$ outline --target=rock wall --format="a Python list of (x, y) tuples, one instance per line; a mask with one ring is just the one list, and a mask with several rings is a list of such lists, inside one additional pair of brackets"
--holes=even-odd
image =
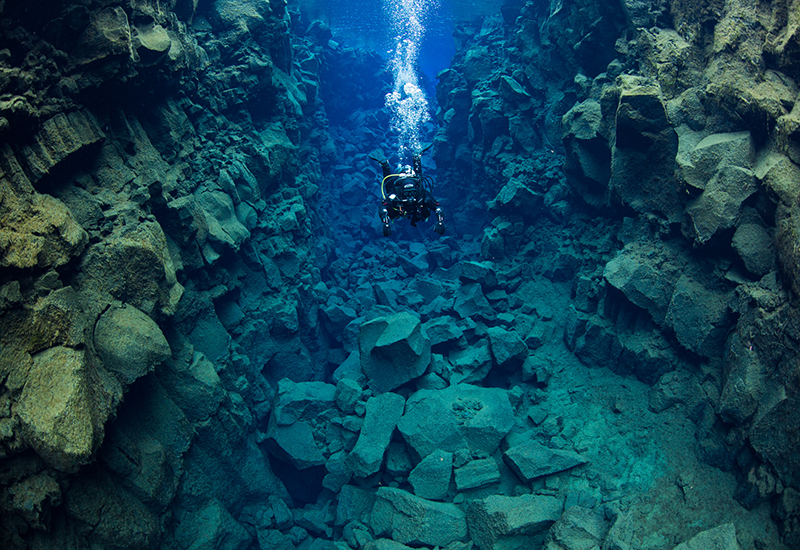
[(316, 206), (321, 160), (331, 145), (318, 101), (321, 55), (315, 39), (288, 32), (301, 21), (281, 3), (263, 0), (171, 1), (95, 1), (81, 3), (5, 1), (0, 19), (0, 140), (0, 296), (1, 450), (2, 470), (0, 546), (6, 547), (249, 548), (271, 509), (283, 511), (290, 500), (261, 447), (277, 381), (287, 376), (300, 380), (320, 379), (330, 367), (317, 319), (315, 289), (329, 252)]
[[(706, 463), (738, 473), (738, 500), (749, 509), (767, 501), (781, 520), (786, 541), (798, 541), (797, 522), (786, 515), (797, 493), (796, 462), (789, 451), (798, 443), (798, 417), (795, 410), (800, 365), (796, 219), (799, 166), (798, 97), (796, 2), (779, 2), (757, 7), (738, 2), (626, 2), (603, 4), (577, 1), (526, 4), (462, 30), (459, 53), (438, 84), (440, 110), (436, 158), (450, 184), (481, 195), (473, 205), (466, 196), (461, 204), (477, 218), (485, 199), (492, 222), (482, 233), (481, 255), (499, 265), (529, 265), (552, 280), (569, 282), (574, 302), (563, 334), (568, 347), (586, 366), (603, 367), (652, 385), (651, 410), (705, 404), (687, 415), (698, 425), (696, 453)], [(548, 150), (564, 154), (564, 178), (548, 167)]]

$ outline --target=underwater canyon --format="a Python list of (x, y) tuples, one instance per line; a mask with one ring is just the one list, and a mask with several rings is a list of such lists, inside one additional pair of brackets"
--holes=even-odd
[[(378, 32), (342, 31), (342, 10), (319, 0), (3, 0), (0, 11), (0, 547), (41, 549), (482, 550), (773, 550), (800, 548), (800, 0), (529, 0), (441, 3), (455, 55), (437, 75), (418, 73), (398, 88), (399, 62), (387, 58)], [(446, 233), (396, 220), (390, 237), (380, 234), (381, 175), (370, 154), (381, 148), (393, 161), (430, 142), (422, 163), (445, 215)], [(396, 108), (413, 99), (411, 134)]]

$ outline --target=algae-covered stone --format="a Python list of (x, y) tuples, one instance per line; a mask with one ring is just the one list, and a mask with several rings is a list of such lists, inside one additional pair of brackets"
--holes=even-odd
[(759, 279), (771, 271), (776, 259), (772, 236), (761, 224), (747, 223), (739, 226), (733, 236), (732, 243), (734, 249), (742, 260), (747, 270)]
[(779, 263), (787, 276), (791, 287), (795, 294), (800, 295), (800, 248), (797, 244), (800, 240), (800, 204), (796, 204), (790, 208), (780, 205), (778, 209), (777, 220), (777, 230), (776, 237)]
[(780, 478), (785, 485), (796, 486), (800, 481), (800, 455), (797, 451), (797, 443), (800, 432), (800, 415), (796, 414), (800, 407), (800, 398), (787, 392), (783, 387), (770, 389), (762, 398), (757, 415), (748, 433), (752, 446), (764, 460), (772, 465)]
[(516, 543), (515, 548), (538, 548), (546, 532), (560, 516), (562, 511), (562, 502), (554, 496), (536, 495), (507, 496), (493, 495), (482, 499), (474, 500), (468, 505), (467, 518), (471, 539), (480, 550), (493, 550), (504, 547), (504, 541), (513, 538)]
[(369, 381), (369, 387), (378, 392), (390, 391), (422, 375), (431, 361), (430, 341), (422, 331), (420, 320), (409, 313), (404, 312), (386, 317), (381, 317), (360, 325), (359, 346), (362, 368)]
[(749, 169), (725, 165), (713, 174), (705, 186), (703, 193), (687, 205), (686, 210), (689, 219), (686, 224), (685, 234), (700, 243), (704, 243), (713, 237), (719, 232), (733, 227), (739, 218), (742, 203), (759, 189), (753, 172)]
[(466, 384), (457, 384), (442, 390), (419, 390), (408, 399), (405, 412), (398, 424), (398, 429), (416, 454), (423, 458), (437, 450), (452, 452), (468, 450), (475, 456), (487, 456), (496, 450), (502, 440), (511, 429), (514, 423), (513, 411), (506, 391), (498, 388), (483, 388)]
[(212, 247), (213, 251), (204, 248), (204, 255), (209, 263), (213, 263), (225, 248), (229, 247), (238, 250), (241, 245), (250, 235), (249, 231), (238, 219), (233, 202), (229, 195), (219, 190), (203, 189), (196, 194), (197, 203), (205, 217), (205, 226), (207, 230), (207, 246)]
[(376, 501), (371, 516), (370, 525), (377, 536), (388, 535), (396, 542), (418, 546), (445, 546), (454, 541), (463, 541), (467, 539), (467, 524), (465, 515), (455, 504), (428, 501), (400, 489), (381, 487), (376, 494)]
[(28, 523), (31, 527), (41, 530), (46, 530), (49, 522), (50, 509), (60, 503), (62, 495), (59, 485), (52, 475), (48, 471), (40, 474), (33, 475), (15, 483), (8, 485), (6, 489), (6, 511), (11, 511), (20, 514)]
[(618, 78), (620, 89), (619, 101), (616, 116), (616, 140), (612, 149), (610, 189), (616, 193), (621, 203), (639, 212), (657, 212), (671, 222), (679, 221), (683, 210), (681, 197), (676, 186), (672, 183), (675, 159), (678, 149), (678, 137), (667, 119), (659, 85), (636, 77), (623, 75)]
[(144, 64), (151, 64), (157, 62), (165, 56), (172, 46), (172, 41), (167, 30), (160, 25), (151, 21), (146, 24), (133, 27), (135, 33), (132, 42), (132, 47), (135, 50), (140, 62)]
[(151, 318), (132, 306), (124, 305), (120, 307), (112, 307), (101, 316), (95, 327), (94, 338), (95, 346), (105, 367), (116, 374), (124, 384), (129, 384), (150, 371), (170, 355), (170, 348), (163, 334), (158, 326)]
[(724, 382), (717, 409), (720, 416), (742, 425), (757, 409), (766, 389), (767, 370), (760, 360), (759, 355), (752, 346), (744, 343), (738, 333), (733, 333), (728, 340), (726, 347), (724, 370)]
[(131, 33), (127, 15), (123, 7), (117, 6), (103, 9), (92, 14), (90, 23), (79, 38), (77, 43), (69, 58), (71, 66), (80, 66), (105, 60), (130, 56), (130, 37)]
[(578, 188), (582, 199), (593, 206), (602, 207), (607, 203), (607, 189), (611, 176), (611, 154), (604, 124), (602, 108), (600, 103), (592, 98), (573, 106), (562, 118), (563, 141), (566, 151), (564, 170), (572, 185)]
[(44, 122), (41, 127), (32, 144), (23, 148), (22, 156), (26, 161), (35, 181), (46, 175), (57, 165), (71, 156), (86, 148), (103, 140), (105, 136), (93, 114), (83, 111), (76, 111), (69, 113), (60, 113)]
[(93, 381), (83, 351), (57, 346), (33, 355), (33, 364), (16, 408), (24, 438), (47, 463), (60, 470), (71, 472), (90, 461), (93, 453), (102, 438), (103, 424), (108, 413), (99, 407), (93, 394)]
[(750, 132), (736, 132), (709, 135), (698, 142), (687, 157), (679, 157), (682, 176), (689, 185), (698, 189), (705, 189), (716, 172), (726, 166), (752, 169), (755, 160), (754, 143)]
[(73, 477), (64, 499), (66, 515), (75, 521), (92, 526), (89, 545), (101, 548), (152, 548), (158, 539), (160, 522), (155, 514), (130, 492), (125, 489), (107, 472), (99, 468), (92, 468), (78, 476)]
[(378, 471), (382, 463), (384, 454), (389, 444), (393, 432), (403, 413), (405, 399), (397, 394), (388, 392), (371, 398), (367, 401), (365, 419), (358, 439), (349, 457), (349, 461), (354, 474), (361, 477), (366, 477)]
[(183, 293), (183, 288), (177, 281), (174, 265), (167, 246), (166, 237), (160, 225), (153, 221), (145, 221), (134, 225), (126, 225), (118, 229), (103, 241), (89, 248), (80, 265), (81, 272), (78, 276), (78, 288), (89, 293), (107, 294), (123, 302), (129, 303), (144, 312), (170, 315), (175, 312), (179, 300)]
[(532, 439), (511, 448), (503, 454), (504, 461), (522, 480), (529, 482), (538, 477), (544, 476), (563, 471), (588, 462), (586, 459), (574, 452), (570, 451), (548, 448)]
[(80, 226), (65, 205), (57, 199), (50, 196), (36, 193), (27, 194), (14, 191), (4, 181), (0, 181), (0, 267), (30, 268), (35, 267), (46, 269), (52, 267), (60, 267), (82, 252), (88, 241), (88, 235)]

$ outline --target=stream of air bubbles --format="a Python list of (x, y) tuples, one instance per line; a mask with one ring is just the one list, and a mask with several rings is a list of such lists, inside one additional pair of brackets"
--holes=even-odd
[(393, 76), (393, 89), (385, 98), (386, 106), (390, 109), (392, 129), (398, 134), (398, 154), (400, 159), (408, 159), (413, 152), (420, 150), (420, 132), (422, 125), (430, 119), (428, 104), (425, 94), (419, 84), (418, 67), (419, 49), (424, 37), (426, 18), (434, 5), (434, 0), (385, 0), (384, 7), (388, 16), (393, 39), (393, 49), (390, 65)]

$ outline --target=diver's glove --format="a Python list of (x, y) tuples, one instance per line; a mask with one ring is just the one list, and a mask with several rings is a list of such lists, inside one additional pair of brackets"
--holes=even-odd
[(371, 152), (367, 157), (377, 162), (382, 165), (388, 162), (384, 154), (383, 150), (379, 148)]

